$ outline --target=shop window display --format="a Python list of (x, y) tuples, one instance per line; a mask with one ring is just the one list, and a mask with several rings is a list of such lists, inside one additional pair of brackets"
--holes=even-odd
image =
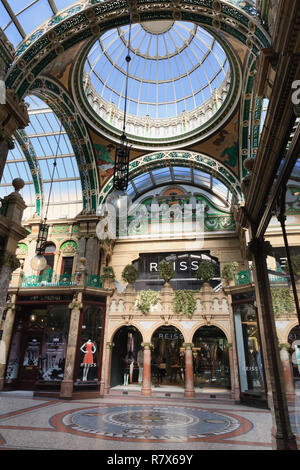
[(69, 309), (64, 306), (56, 306), (49, 310), (47, 317), (47, 323), (45, 329), (41, 354), (40, 373), (40, 380), (47, 381), (59, 381), (63, 379), (67, 342), (69, 323), (69, 315), (70, 317)]
[(99, 377), (99, 362), (101, 342), (102, 332), (103, 313), (101, 308), (94, 306), (87, 306), (82, 315), (82, 320), (81, 333), (79, 339), (79, 365), (77, 375), (77, 381), (81, 383), (97, 382)]
[(128, 386), (132, 384), (142, 384), (143, 374), (143, 349), (141, 345), (142, 341), (142, 335), (135, 327), (132, 326), (128, 327), (121, 327), (115, 334), (113, 339), (114, 347), (112, 353), (111, 382), (111, 386), (123, 385)]
[(15, 323), (14, 332), (10, 348), (6, 372), (6, 384), (18, 382), (20, 386), (30, 389), (33, 389), (40, 384), (51, 384), (63, 380), (65, 357), (66, 353), (69, 322), (69, 310), (67, 305), (51, 306), (49, 310), (45, 309), (38, 309), (27, 307), (18, 311)]
[(263, 370), (262, 359), (259, 330), (258, 326), (256, 310), (252, 304), (248, 303), (239, 304), (234, 306), (234, 311), (236, 338), (238, 358), (240, 382), (241, 393), (248, 393), (260, 395), (265, 392), (264, 374)]
[(184, 338), (180, 331), (176, 328), (171, 326), (162, 327), (155, 331), (152, 337), (153, 350), (151, 357), (151, 367), (152, 381), (154, 386), (167, 385), (175, 385), (184, 386), (185, 361), (183, 344)]
[(296, 325), (291, 331), (288, 336), (288, 341), (291, 346), (292, 361), (293, 373), (294, 379), (298, 381), (300, 380), (300, 327)]
[(193, 345), (194, 385), (201, 388), (210, 387), (230, 388), (230, 378), (229, 355), (228, 342), (224, 333), (218, 328), (214, 326), (205, 326), (198, 329), (193, 338)]
[(6, 373), (6, 383), (9, 383), (13, 381), (18, 378), (19, 364), (21, 351), (22, 335), (23, 323), (20, 317), (17, 312), (14, 332), (11, 343), (10, 350), (8, 358)]

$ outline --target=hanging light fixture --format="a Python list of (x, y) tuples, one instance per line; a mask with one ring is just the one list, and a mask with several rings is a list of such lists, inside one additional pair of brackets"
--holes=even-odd
[(128, 46), (126, 59), (126, 70), (125, 87), (124, 104), (123, 127), (123, 131), (120, 140), (120, 144), (116, 145), (114, 168), (113, 185), (113, 189), (106, 200), (106, 202), (113, 205), (118, 211), (119, 215), (125, 215), (122, 209), (126, 206), (129, 207), (131, 203), (131, 199), (126, 191), (128, 186), (129, 174), (130, 150), (126, 136), (126, 117), (127, 111), (128, 89), (129, 68), (131, 59), (130, 54), (131, 37), (132, 15), (132, 10), (131, 7), (129, 11), (130, 15)]
[(57, 147), (55, 157), (53, 163), (53, 169), (50, 184), (48, 200), (44, 219), (42, 223), (40, 223), (38, 236), (36, 246), (36, 254), (32, 259), (30, 264), (32, 269), (35, 271), (43, 271), (47, 266), (47, 260), (42, 254), (44, 251), (48, 236), (49, 229), (49, 225), (47, 223), (47, 218), (53, 184), (55, 170), (57, 165), (57, 158), (59, 147), (60, 140), (62, 129), (62, 122), (60, 125), (60, 129), (57, 143)]

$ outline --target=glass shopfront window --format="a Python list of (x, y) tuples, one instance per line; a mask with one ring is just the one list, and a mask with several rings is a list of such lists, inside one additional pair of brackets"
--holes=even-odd
[(238, 305), (234, 305), (234, 312), (236, 339), (238, 360), (239, 367), (240, 387), (242, 393), (249, 393), (257, 395), (261, 395), (265, 393), (265, 384), (263, 366), (261, 346), (256, 310), (252, 303), (243, 303)]
[(77, 375), (77, 381), (81, 383), (86, 383), (97, 382), (99, 379), (100, 372), (99, 368), (100, 352), (102, 337), (102, 330), (104, 317), (102, 308), (97, 306), (87, 306), (84, 310), (82, 316), (82, 323), (79, 341), (79, 365)]
[(67, 304), (51, 305), (44, 308), (36, 308), (36, 304), (19, 306), (16, 317), (14, 331), (10, 348), (6, 372), (6, 384), (15, 384), (19, 388), (32, 390), (41, 386), (56, 386), (55, 382), (60, 382), (63, 378), (69, 326), (70, 311)]
[(44, 333), (43, 345), (42, 347), (40, 365), (40, 380), (47, 381), (55, 381), (63, 379), (68, 334), (70, 311), (66, 306), (55, 306), (49, 310), (47, 317), (47, 322)]
[(184, 349), (182, 346), (184, 342), (184, 338), (180, 331), (175, 326), (164, 326), (156, 330), (152, 337), (153, 350), (151, 360), (152, 381), (155, 386), (166, 385), (184, 385), (185, 362)]
[(198, 329), (193, 338), (194, 380), (194, 385), (201, 388), (208, 387), (230, 389), (230, 383), (229, 348), (227, 339), (224, 333), (216, 326), (205, 326)]

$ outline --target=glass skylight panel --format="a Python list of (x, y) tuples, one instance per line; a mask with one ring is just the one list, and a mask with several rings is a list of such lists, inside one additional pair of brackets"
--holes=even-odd
[(40, 0), (36, 2), (31, 2), (30, 6), (26, 9), (23, 5), (23, 1), (22, 3), (18, 2), (22, 8), (18, 9), (22, 11), (17, 16), (19, 22), (21, 23), (22, 27), (27, 35), (28, 35), (42, 23), (52, 16), (53, 12), (49, 4), (48, 0)]
[(153, 169), (152, 174), (157, 184), (159, 184), (162, 182), (168, 181), (171, 182), (172, 180), (169, 168), (159, 168), (161, 169), (154, 170)]
[[(23, 39), (45, 21), (61, 10), (75, 3), (74, 0), (10, 0), (4, 1), (0, 0), (0, 26), (4, 31), (8, 38), (13, 44), (16, 47)], [(11, 10), (9, 12), (5, 7), (6, 2)]]
[(189, 181), (191, 180), (191, 169), (187, 167), (174, 167), (172, 168), (175, 179), (179, 180), (183, 180), (185, 179)]
[[(159, 21), (132, 25), (128, 89), (128, 113), (142, 117), (148, 114), (155, 119), (177, 116), (184, 110), (190, 110), (210, 98), (212, 91), (222, 83), (226, 74), (224, 66), (227, 60), (226, 55), (222, 48), (211, 34), (193, 23), (182, 22)], [(92, 84), (105, 101), (114, 103), (123, 112), (127, 64), (125, 60), (127, 49), (129, 33), (129, 26), (124, 26), (105, 33), (92, 47), (87, 57), (87, 62), (86, 72), (90, 75)]]

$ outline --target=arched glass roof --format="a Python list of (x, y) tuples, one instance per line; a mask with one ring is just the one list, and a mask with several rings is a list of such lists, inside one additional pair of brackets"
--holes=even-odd
[[(37, 211), (37, 207), (41, 207), (40, 216), (44, 216), (42, 208), (46, 206), (48, 202), (49, 192), (53, 170), (53, 163), (57, 153), (57, 156), (49, 207), (48, 217), (52, 219), (75, 217), (82, 209), (82, 192), (79, 172), (76, 159), (69, 139), (66, 132), (53, 112), (44, 102), (35, 96), (25, 97), (29, 107), (30, 124), (20, 136), (21, 141), (15, 139), (15, 148), (9, 152), (0, 186), (0, 197), (7, 195), (13, 191), (11, 183), (14, 178), (21, 177), (25, 182), (25, 187), (20, 191), (28, 207), (24, 213), (24, 220), (33, 215)], [(32, 179), (36, 173), (40, 177), (42, 187), (38, 188), (37, 182)], [(41, 200), (40, 206), (36, 206), (36, 197)], [(31, 170), (28, 164), (29, 156), (32, 163)], [(27, 154), (22, 150), (23, 145)]]
[[(216, 89), (220, 88), (224, 82), (229, 70), (229, 62), (225, 52), (214, 36), (201, 27), (189, 22), (165, 20), (166, 21), (147, 22), (132, 25), (130, 47), (131, 60), (129, 66), (128, 95), (127, 111), (130, 115), (140, 117), (148, 116), (153, 119), (161, 119), (179, 116), (184, 111), (190, 111), (200, 106), (208, 100)], [(111, 29), (102, 35), (91, 48), (86, 61), (85, 70), (90, 78), (90, 82), (102, 99), (108, 103), (113, 103), (117, 109), (124, 110), (125, 87), (127, 66), (126, 57), (128, 52), (129, 26)]]
[(233, 196), (233, 195), (229, 188), (217, 178), (206, 172), (189, 166), (180, 166), (177, 164), (173, 165), (169, 161), (169, 165), (162, 168), (151, 169), (141, 174), (130, 179), (127, 191), (133, 201), (135, 200), (145, 193), (156, 187), (174, 184), (183, 184), (200, 188), (215, 195), (215, 202), (223, 207), (230, 208)]
[[(0, 0), (0, 26), (4, 31), (9, 40), (15, 47), (28, 35), (41, 24), (61, 11), (76, 3), (78, 3), (73, 0)], [(226, 0), (234, 5), (244, 10), (251, 15), (258, 16), (255, 8), (256, 0)]]
[(42, 23), (63, 9), (74, 3), (74, 0), (0, 0), (0, 27), (1, 27), (11, 43), (16, 47), (28, 35)]

